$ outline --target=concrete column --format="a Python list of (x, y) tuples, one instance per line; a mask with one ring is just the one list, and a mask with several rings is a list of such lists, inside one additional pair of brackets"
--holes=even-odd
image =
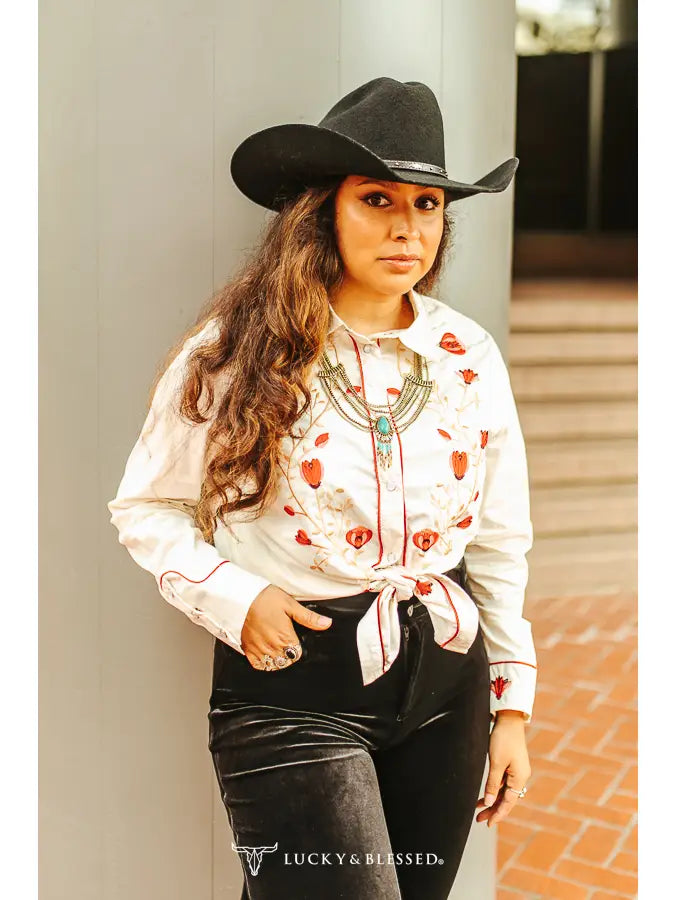
[[(462, 180), (475, 180), (513, 153), (515, 74), (513, 2), (436, 0), (415, 4), (386, 0), (289, 0), (283, 5), (257, 0), (243, 4), (211, 0), (45, 0), (40, 5), (40, 488), (40, 862), (41, 898), (55, 898), (239, 898), (241, 878), (206, 744), (212, 638), (161, 599), (150, 576), (134, 565), (116, 539), (105, 504), (114, 495), (126, 457), (142, 423), (148, 389), (159, 360), (211, 290), (223, 281), (255, 237), (265, 214), (239, 194), (229, 178), (229, 158), (238, 141), (257, 128), (284, 121), (316, 122), (343, 93), (378, 74), (426, 82), (436, 91), (445, 114), (448, 170)], [(511, 249), (512, 188), (504, 194), (458, 201), (458, 240), (438, 296), (481, 321), (501, 343), (506, 337)], [(452, 897), (494, 896), (494, 835), (475, 825)]]
[(611, 0), (609, 7), (609, 23), (611, 34), (611, 45), (616, 46), (637, 41), (638, 35), (638, 0)]

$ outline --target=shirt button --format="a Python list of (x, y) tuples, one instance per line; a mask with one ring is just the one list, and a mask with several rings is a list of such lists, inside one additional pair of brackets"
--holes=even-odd
[(373, 346), (370, 344), (366, 344), (363, 349), (365, 353), (371, 353), (373, 349)]
[(388, 491), (396, 491), (399, 487), (398, 483), (392, 480), (389, 480), (386, 485)]

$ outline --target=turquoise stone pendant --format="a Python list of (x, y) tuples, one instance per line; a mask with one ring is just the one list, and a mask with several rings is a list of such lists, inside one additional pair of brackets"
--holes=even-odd
[(380, 415), (375, 422), (376, 451), (377, 458), (383, 468), (387, 469), (391, 467), (392, 458), (391, 443), (393, 435), (393, 427), (392, 423), (386, 415)]

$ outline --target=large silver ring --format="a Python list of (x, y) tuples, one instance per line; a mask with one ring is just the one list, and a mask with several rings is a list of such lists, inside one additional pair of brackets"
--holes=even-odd
[(282, 648), (282, 653), (285, 655), (276, 656), (275, 661), (278, 668), (283, 668), (289, 666), (300, 657), (301, 649), (300, 644), (294, 644), (292, 645), (287, 645)]
[(290, 665), (300, 657), (301, 651), (301, 645), (298, 643), (287, 645), (282, 648), (283, 655), (279, 655), (274, 658), (267, 653), (260, 659), (261, 665), (260, 667), (266, 671), (270, 671), (284, 668)]
[(524, 786), (519, 792), (517, 789), (511, 787), (507, 787), (506, 790), (510, 790), (516, 792), (520, 798), (523, 798), (526, 794), (528, 789)]

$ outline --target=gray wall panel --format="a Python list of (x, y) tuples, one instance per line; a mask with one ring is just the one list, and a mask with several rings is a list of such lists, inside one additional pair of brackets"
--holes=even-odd
[[(516, 60), (514, 47), (515, 5), (511, 0), (496, 3), (492, 0), (444, 0), (441, 24), (443, 32), (443, 77), (442, 92), (446, 138), (446, 165), (460, 180), (475, 182), (515, 152), (515, 108)], [(502, 347), (506, 346), (508, 331), (508, 310), (510, 294), (511, 242), (514, 181), (502, 194), (485, 194), (459, 201), (453, 205), (457, 218), (457, 237), (451, 265), (447, 266), (440, 297), (477, 320), (491, 331)]]
[(339, 97), (372, 78), (384, 75), (403, 81), (421, 81), (429, 85), (438, 95), (442, 84), (443, 34), (440, 25), (442, 18), (442, 0), (433, 0), (412, 4), (403, 0), (371, 0), (365, 3), (360, 0), (342, 0), (341, 7), (340, 40)]
[(41, 3), (39, 11), (40, 43), (39, 97), (41, 106), (39, 129), (39, 437), (39, 634), (39, 778), (40, 895), (48, 900), (72, 895), (72, 875), (77, 870), (81, 897), (98, 896), (103, 870), (99, 792), (100, 773), (91, 761), (101, 758), (100, 660), (99, 647), (98, 536), (94, 524), (98, 518), (97, 349), (97, 318), (96, 110), (94, 1), (90, 2)]
[(118, 545), (105, 504), (115, 493), (123, 462), (138, 434), (144, 416), (147, 391), (159, 359), (186, 324), (213, 284), (213, 53), (214, 3), (201, 0), (118, 1), (99, 5), (97, 29), (98, 44), (99, 228), (100, 239), (99, 304), (100, 426), (103, 474), (97, 515), (101, 524), (101, 616), (104, 636), (103, 735), (106, 751), (104, 842), (106, 850), (105, 897), (207, 898), (212, 894), (210, 828), (212, 802), (210, 759), (205, 744), (209, 686), (208, 659), (213, 640), (162, 600), (151, 577), (129, 561), (127, 551)]

